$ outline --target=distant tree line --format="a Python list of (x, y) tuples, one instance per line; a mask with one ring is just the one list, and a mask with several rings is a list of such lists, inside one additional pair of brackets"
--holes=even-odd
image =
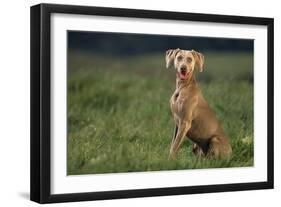
[(84, 32), (68, 31), (68, 48), (71, 49), (87, 51), (87, 52), (100, 53), (106, 55), (133, 55), (146, 53), (161, 52), (165, 51), (168, 49), (173, 48), (192, 49), (200, 51), (207, 51), (209, 50), (238, 52), (242, 51), (253, 52), (253, 40), (249, 39), (241, 39), (219, 38), (198, 37), (180, 36), (158, 35), (136, 34), (115, 33), (101, 32)]

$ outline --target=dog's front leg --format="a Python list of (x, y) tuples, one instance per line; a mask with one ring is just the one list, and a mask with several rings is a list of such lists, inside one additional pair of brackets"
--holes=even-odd
[(177, 123), (176, 125), (175, 123), (175, 127), (173, 136), (171, 144), (172, 145), (177, 135), (178, 129)]
[(177, 134), (173, 141), (171, 145), (170, 152), (169, 160), (170, 159), (174, 159), (179, 149), (179, 148), (183, 142), (188, 131), (190, 129), (191, 123), (186, 121), (184, 121), (180, 123), (178, 127)]

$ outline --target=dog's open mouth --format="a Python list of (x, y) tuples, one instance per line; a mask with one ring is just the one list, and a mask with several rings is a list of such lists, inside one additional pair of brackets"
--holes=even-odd
[(186, 80), (189, 76), (189, 72), (185, 71), (180, 71), (179, 74), (179, 78), (182, 80)]

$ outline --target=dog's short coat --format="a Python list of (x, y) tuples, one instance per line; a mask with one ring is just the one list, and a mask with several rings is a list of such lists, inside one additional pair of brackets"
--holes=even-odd
[(170, 149), (170, 158), (174, 159), (178, 151), (186, 136), (194, 142), (193, 147), (193, 152), (199, 156), (206, 156), (225, 157), (231, 155), (232, 150), (229, 139), (220, 125), (215, 115), (202, 95), (201, 91), (195, 78), (195, 69), (199, 69), (200, 73), (203, 71), (204, 61), (204, 56), (200, 53), (193, 50), (170, 49), (166, 51), (166, 67), (169, 68), (173, 65), (176, 70), (176, 89), (170, 100), (170, 105), (175, 123), (175, 130)]

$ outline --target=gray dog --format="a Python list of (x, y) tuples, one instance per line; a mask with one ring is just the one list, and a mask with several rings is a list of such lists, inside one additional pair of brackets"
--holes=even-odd
[(175, 130), (170, 150), (170, 158), (174, 159), (178, 151), (186, 136), (194, 142), (193, 147), (193, 152), (199, 156), (204, 156), (225, 157), (231, 155), (232, 150), (229, 139), (220, 125), (218, 120), (206, 101), (203, 96), (195, 77), (195, 69), (199, 69), (201, 73), (203, 70), (204, 60), (204, 56), (200, 53), (193, 50), (169, 49), (171, 50), (166, 51), (166, 67), (169, 68), (173, 65), (176, 70), (176, 89), (170, 100), (170, 105), (175, 123)]

